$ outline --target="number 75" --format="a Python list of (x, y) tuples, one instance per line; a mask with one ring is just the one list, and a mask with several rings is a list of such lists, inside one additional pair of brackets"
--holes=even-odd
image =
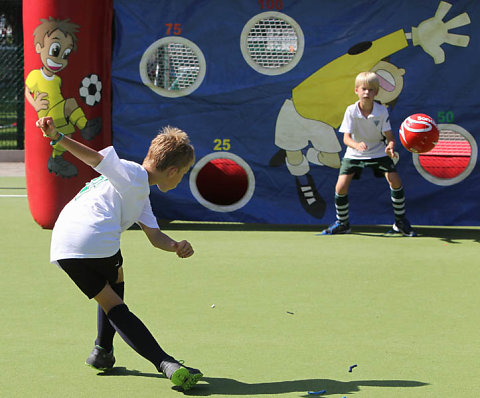
[(176, 24), (170, 23), (166, 23), (165, 25), (167, 28), (166, 35), (171, 35), (172, 33), (172, 27), (173, 29), (173, 34), (176, 35), (180, 35), (182, 31), (180, 23), (174, 23)]

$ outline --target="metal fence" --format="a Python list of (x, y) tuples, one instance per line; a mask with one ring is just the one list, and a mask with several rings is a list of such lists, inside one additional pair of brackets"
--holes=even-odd
[(22, 6), (22, 0), (0, 0), (0, 149), (24, 149), (24, 81)]

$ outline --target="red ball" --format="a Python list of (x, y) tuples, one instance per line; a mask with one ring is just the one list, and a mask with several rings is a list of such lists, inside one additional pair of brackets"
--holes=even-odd
[(431, 151), (435, 146), (439, 139), (439, 131), (434, 120), (429, 115), (417, 113), (419, 114), (414, 114), (406, 118), (402, 123), (399, 132), (400, 140), (402, 144), (408, 151), (416, 153), (423, 153)]

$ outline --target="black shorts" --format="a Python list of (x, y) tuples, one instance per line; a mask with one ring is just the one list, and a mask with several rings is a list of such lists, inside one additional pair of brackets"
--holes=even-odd
[(123, 265), (123, 260), (120, 249), (116, 254), (110, 257), (102, 258), (80, 258), (64, 259), (58, 260), (59, 266), (63, 269), (86, 296), (91, 299), (97, 295), (105, 286), (107, 282), (111, 285), (115, 284), (118, 279), (118, 269)]
[(360, 179), (363, 169), (366, 167), (372, 168), (375, 177), (383, 177), (386, 172), (397, 172), (395, 165), (393, 161), (390, 157), (386, 156), (378, 158), (370, 159), (355, 159), (343, 158), (341, 164), (339, 172), (340, 175), (345, 175), (354, 174), (354, 179)]

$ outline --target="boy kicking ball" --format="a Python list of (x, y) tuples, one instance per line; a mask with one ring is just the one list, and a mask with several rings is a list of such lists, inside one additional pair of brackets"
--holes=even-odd
[(410, 237), (416, 235), (405, 215), (405, 197), (401, 179), (396, 170), (394, 160), (398, 155), (393, 151), (395, 143), (390, 124), (388, 111), (384, 106), (373, 101), (379, 90), (379, 80), (374, 72), (363, 72), (356, 76), (355, 85), (355, 92), (359, 98), (357, 102), (347, 107), (344, 118), (339, 130), (344, 136), (344, 142), (347, 147), (340, 169), (335, 191), (336, 221), (321, 233), (325, 235), (350, 233), (348, 190), (352, 179), (359, 179), (364, 168), (369, 166), (373, 169), (376, 176), (385, 176), (390, 188), (390, 194), (393, 207), (395, 220), (393, 226), (393, 231)]
[(51, 117), (43, 117), (35, 123), (51, 141), (52, 146), (62, 140), (62, 146), (76, 157), (102, 174), (88, 183), (62, 210), (53, 229), (51, 245), (51, 262), (60, 266), (87, 297), (98, 301), (96, 345), (85, 363), (99, 370), (111, 369), (115, 362), (113, 351), (113, 339), (116, 332), (139, 354), (148, 360), (177, 386), (187, 390), (193, 387), (203, 375), (199, 370), (182, 365), (162, 349), (142, 321), (131, 312), (123, 300), (124, 295), (123, 262), (120, 250), (120, 235), (132, 225), (138, 223), (153, 246), (163, 250), (176, 253), (179, 258), (188, 258), (195, 252), (188, 241), (175, 241), (161, 231), (153, 214), (149, 198), (150, 185), (156, 185), (164, 193), (176, 187), (194, 163), (194, 150), (186, 133), (176, 128), (167, 127), (153, 139), (142, 165), (130, 161), (119, 159), (113, 147), (106, 148), (98, 152), (58, 132)]

